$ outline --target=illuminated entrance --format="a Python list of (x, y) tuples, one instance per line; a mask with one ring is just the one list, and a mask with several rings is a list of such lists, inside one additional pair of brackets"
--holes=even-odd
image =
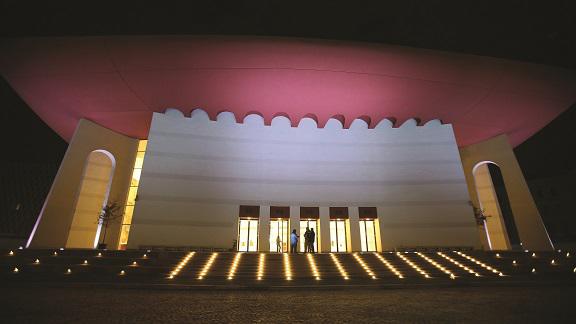
[(304, 233), (306, 232), (306, 228), (313, 229), (315, 234), (315, 238), (313, 243), (314, 251), (314, 252), (318, 252), (318, 244), (317, 244), (319, 236), (318, 233), (318, 220), (316, 219), (308, 219), (302, 220), (301, 218), (300, 223), (300, 252), (304, 252), (305, 248), (304, 243), (305, 245)]
[(258, 249), (258, 228), (259, 210), (259, 206), (240, 206), (239, 224), (238, 229), (237, 250), (245, 252), (256, 252)]
[(289, 244), (289, 239), (290, 231), (289, 227), (290, 207), (286, 206), (270, 206), (270, 222), (269, 245), (269, 252), (288, 252)]
[(366, 252), (374, 252), (378, 250), (377, 243), (377, 228), (376, 223), (377, 219), (377, 211), (375, 207), (359, 207), (359, 223), (360, 231), (361, 251)]
[(330, 232), (331, 252), (347, 252), (347, 234), (346, 223), (348, 216), (348, 211), (347, 207), (330, 207)]

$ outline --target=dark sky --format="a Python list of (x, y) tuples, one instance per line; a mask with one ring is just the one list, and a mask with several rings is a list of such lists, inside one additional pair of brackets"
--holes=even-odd
[[(491, 56), (576, 68), (576, 1), (419, 1), (409, 0), (389, 2), (382, 1), (220, 1), (156, 2), (155, 6), (146, 5), (144, 1), (48, 1), (0, 0), (0, 37), (145, 34), (218, 34), (304, 37), (378, 42)], [(12, 120), (0, 129), (2, 138), (14, 138), (7, 144), (12, 154), (2, 160), (24, 161), (59, 160), (67, 145), (39, 120), (12, 90), (4, 80), (0, 80), (0, 108), (2, 120)], [(531, 169), (530, 149), (520, 151), (526, 157), (524, 166)], [(573, 164), (573, 159), (560, 157), (560, 164)], [(554, 141), (554, 133), (551, 138), (531, 142)]]

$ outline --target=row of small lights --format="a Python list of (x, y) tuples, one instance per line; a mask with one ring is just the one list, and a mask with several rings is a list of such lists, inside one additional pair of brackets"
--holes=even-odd
[(404, 277), (401, 272), (396, 269), (392, 264), (381, 255), (375, 252), (374, 253), (374, 254), (388, 269), (401, 279), (405, 278)]
[(349, 279), (348, 274), (334, 253), (330, 253), (330, 255), (334, 264), (335, 264), (341, 275), (345, 280), (347, 280)]
[(234, 278), (234, 277), (239, 263), (242, 256), (242, 255), (241, 251), (239, 254), (238, 252), (234, 258), (233, 262), (229, 271), (228, 278), (226, 279), (231, 280)]
[(320, 280), (320, 275), (318, 270), (316, 264), (315, 260), (312, 254), (307, 254), (308, 263), (309, 263), (311, 270), (316, 280)]
[(262, 280), (264, 274), (265, 260), (265, 254), (263, 253), (261, 253), (259, 257), (259, 262), (258, 267), (257, 278), (258, 280)]
[(418, 272), (423, 276), (426, 278), (431, 278), (427, 272), (426, 272), (418, 266), (411, 261), (405, 256), (403, 255), (399, 252), (398, 252), (395, 254), (411, 267)]
[(189, 252), (174, 268), (170, 273), (168, 277), (168, 279), (174, 279), (187, 264), (193, 256), (194, 256), (195, 252)]
[[(459, 251), (455, 251), (457, 254), (473, 262), (478, 265), (479, 265), (487, 270), (497, 274), (500, 276), (504, 276), (504, 274), (500, 271), (499, 270), (484, 263), (464, 253)], [(552, 263), (554, 263), (554, 260), (552, 260)]]
[(283, 254), (283, 261), (285, 273), (286, 280), (292, 280), (292, 272), (290, 260), (288, 254)]
[(206, 275), (210, 269), (218, 255), (217, 251), (216, 253), (215, 251), (210, 257), (199, 274), (198, 279), (198, 280), (202, 280)]
[(353, 255), (356, 260), (362, 267), (369, 276), (373, 279), (377, 279), (377, 278), (370, 267), (368, 266), (360, 256), (358, 253), (354, 253)]
[(449, 270), (435, 261), (430, 258), (419, 252), (416, 252), (416, 254), (441, 271), (448, 275), (451, 279), (455, 279), (456, 277), (454, 273), (453, 273)]
[(479, 277), (481, 275), (470, 268), (464, 265), (450, 257), (441, 252), (437, 252), (438, 256), (439, 255), (450, 262), (463, 269), (471, 274), (474, 274), (474, 276)]

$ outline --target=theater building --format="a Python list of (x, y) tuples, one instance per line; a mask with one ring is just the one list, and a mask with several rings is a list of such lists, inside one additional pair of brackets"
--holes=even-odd
[[(12, 39), (2, 42), (0, 72), (25, 101), (53, 129), (70, 143), (27, 245), (36, 248), (94, 248), (104, 237), (96, 215), (111, 201), (122, 205), (123, 216), (108, 227), (105, 241), (111, 249), (159, 248), (228, 249), (248, 252), (288, 250), (289, 233), (295, 230), (301, 236), (307, 227), (316, 231), (315, 250), (323, 252), (341, 252), (450, 247), (501, 250), (518, 249), (549, 250), (553, 247), (512, 149), (535, 133), (576, 101), (576, 74), (559, 68), (491, 58), (394, 46), (294, 39), (231, 37), (143, 36), (135, 37), (101, 37)], [(488, 218), (476, 220), (472, 205), (483, 209)], [(503, 183), (506, 190), (496, 190), (493, 182)]]

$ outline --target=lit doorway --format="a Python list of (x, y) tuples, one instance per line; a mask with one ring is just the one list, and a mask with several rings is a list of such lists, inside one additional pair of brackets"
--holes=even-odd
[(347, 252), (347, 241), (346, 222), (345, 220), (338, 219), (334, 220), (330, 220), (330, 232), (331, 252)]
[(258, 228), (258, 219), (242, 219), (242, 217), (239, 221), (238, 242), (238, 251), (247, 252), (257, 252)]
[(360, 219), (359, 221), (360, 229), (361, 251), (366, 252), (373, 252), (377, 251), (376, 238), (376, 228), (374, 219)]
[(305, 242), (304, 235), (305, 232), (307, 227), (311, 230), (313, 229), (315, 234), (315, 238), (313, 244), (314, 252), (318, 252), (318, 240), (319, 236), (318, 231), (318, 220), (316, 219), (306, 219), (302, 220), (301, 218), (300, 223), (300, 252), (304, 252), (305, 250), (305, 245), (304, 247)]
[(270, 224), (269, 249), (270, 252), (288, 252), (289, 236), (289, 230), (288, 219), (283, 219), (279, 218), (279, 219), (270, 220)]

